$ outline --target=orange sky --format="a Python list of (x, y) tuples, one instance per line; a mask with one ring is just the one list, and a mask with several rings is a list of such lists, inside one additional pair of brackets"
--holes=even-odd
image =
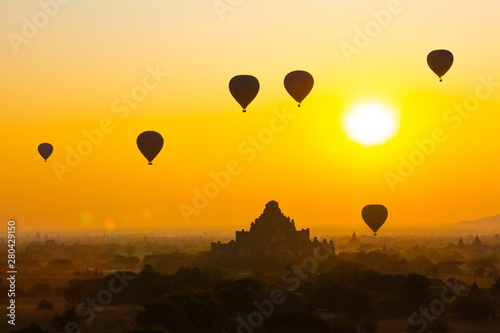
[[(55, 0), (47, 0), (52, 16), (44, 14), (38, 1), (4, 2), (0, 3), (0, 33), (1, 105), (0, 113), (2, 164), (0, 202), (0, 219), (17, 218), (21, 230), (157, 226), (192, 227), (227, 226), (245, 229), (271, 199), (279, 202), (283, 212), (296, 220), (297, 227), (345, 227), (369, 232), (361, 219), (360, 208), (369, 203), (383, 203), (390, 210), (386, 227), (413, 226), (422, 229), (499, 214), (500, 170), (498, 128), (500, 121), (500, 46), (499, 3), (492, 1), (350, 1), (339, 1), (257, 0), (240, 2), (187, 0), (179, 1), (69, 1), (54, 8)], [(340, 115), (353, 105), (362, 101), (376, 101), (396, 109), (401, 115), (400, 132), (383, 146), (367, 148), (349, 141), (340, 126)], [(261, 90), (244, 115), (228, 91), (228, 81), (237, 74), (250, 74), (259, 78)], [(307, 70), (315, 77), (315, 87), (299, 109), (283, 87), (283, 76), (295, 69)], [(436, 128), (442, 139), (425, 159), (391, 186), (387, 173), (398, 174), (402, 161), (419, 155), (417, 142), (431, 139)], [(135, 145), (138, 134), (149, 129), (162, 133), (166, 145), (150, 167)], [(456, 60), (441, 84), (427, 66), (426, 56), (432, 49), (449, 48)], [(193, 202), (197, 188), (201, 192), (212, 180), (211, 173), (226, 170), (229, 162), (233, 172), (227, 186), (219, 187), (207, 204)], [(68, 166), (68, 151), (84, 147), (88, 139), (83, 132), (96, 134), (88, 155)], [(54, 152), (46, 164), (37, 153), (37, 146), (44, 141), (53, 144)], [(127, 106), (122, 97), (138, 91), (148, 91), (137, 103)], [(269, 139), (267, 127), (278, 123), (277, 114), (290, 114)], [(462, 116), (452, 114), (455, 103), (475, 110)], [(361, 45), (358, 32), (371, 28), (370, 35)], [(251, 137), (262, 135), (265, 141), (252, 148)], [(26, 22), (39, 23), (40, 27), (30, 30)], [(97, 134), (104, 121), (107, 133)], [(145, 81), (150, 90), (139, 88)]]

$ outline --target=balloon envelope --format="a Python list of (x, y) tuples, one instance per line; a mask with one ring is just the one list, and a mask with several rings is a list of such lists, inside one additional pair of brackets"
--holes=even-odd
[(53, 146), (49, 143), (43, 143), (38, 146), (38, 152), (44, 159), (46, 163), (48, 157), (52, 154), (53, 150)]
[(441, 77), (450, 69), (452, 65), (454, 60), (453, 55), (450, 51), (446, 50), (435, 50), (430, 52), (427, 57), (427, 61), (428, 65), (431, 69), (440, 79), (442, 81)]
[(309, 93), (312, 89), (314, 84), (314, 80), (311, 74), (305, 71), (297, 70), (298, 71), (293, 71), (286, 75), (284, 82), (285, 88), (290, 95), (298, 102), (300, 108), (300, 104)]
[(388, 215), (388, 211), (386, 207), (382, 205), (378, 204), (373, 204), (367, 205), (362, 209), (362, 215), (363, 219), (367, 225), (371, 228), (375, 236), (378, 229), (383, 225), (386, 220)]
[(254, 76), (248, 75), (239, 75), (232, 78), (229, 83), (229, 89), (232, 95), (236, 101), (240, 104), (243, 109), (243, 112), (247, 112), (246, 111), (247, 106), (251, 103), (258, 93), (260, 86), (259, 81)]
[(153, 131), (147, 131), (140, 134), (137, 139), (137, 145), (142, 154), (145, 156), (149, 163), (147, 164), (151, 165), (153, 160), (158, 154), (161, 150), (163, 146), (164, 141), (162, 136), (158, 133)]

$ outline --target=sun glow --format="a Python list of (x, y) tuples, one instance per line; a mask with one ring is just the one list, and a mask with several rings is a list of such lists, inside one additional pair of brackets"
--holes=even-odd
[(342, 127), (348, 138), (352, 141), (366, 147), (384, 144), (396, 135), (399, 129), (399, 118), (397, 113), (389, 108), (378, 103), (372, 103), (357, 104), (342, 117), (341, 122)]

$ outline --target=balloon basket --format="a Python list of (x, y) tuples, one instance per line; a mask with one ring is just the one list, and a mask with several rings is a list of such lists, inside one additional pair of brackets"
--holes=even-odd
[(151, 161), (150, 163), (149, 161), (148, 165), (152, 165)]

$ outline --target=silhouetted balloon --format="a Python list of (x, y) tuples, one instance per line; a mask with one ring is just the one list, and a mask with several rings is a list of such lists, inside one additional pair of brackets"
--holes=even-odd
[(47, 158), (52, 154), (53, 150), (53, 146), (49, 143), (43, 143), (38, 146), (38, 151), (40, 155), (44, 158), (45, 162), (47, 162)]
[(149, 163), (147, 164), (152, 165), (153, 160), (158, 154), (161, 150), (163, 146), (164, 141), (162, 136), (158, 133), (153, 131), (147, 131), (140, 134), (137, 139), (137, 145), (142, 154), (145, 156)]
[(378, 204), (373, 204), (367, 205), (362, 209), (362, 215), (363, 219), (367, 225), (371, 228), (375, 236), (378, 229), (383, 225), (386, 220), (388, 215), (388, 211), (386, 207), (382, 205)]
[(312, 89), (314, 84), (314, 80), (311, 74), (305, 71), (297, 70), (298, 71), (293, 71), (286, 75), (284, 82), (285, 88), (290, 95), (299, 103), (298, 105), (300, 108), (300, 104), (309, 93)]
[(246, 111), (247, 106), (251, 103), (258, 93), (260, 87), (259, 82), (254, 76), (248, 75), (239, 75), (232, 78), (229, 83), (229, 88), (232, 95), (235, 99), (241, 106), (243, 108), (243, 112), (247, 112)]
[(450, 69), (452, 65), (454, 60), (453, 55), (450, 51), (446, 50), (434, 50), (428, 54), (427, 58), (427, 62), (432, 71), (440, 78), (440, 81), (442, 81), (442, 76)]

